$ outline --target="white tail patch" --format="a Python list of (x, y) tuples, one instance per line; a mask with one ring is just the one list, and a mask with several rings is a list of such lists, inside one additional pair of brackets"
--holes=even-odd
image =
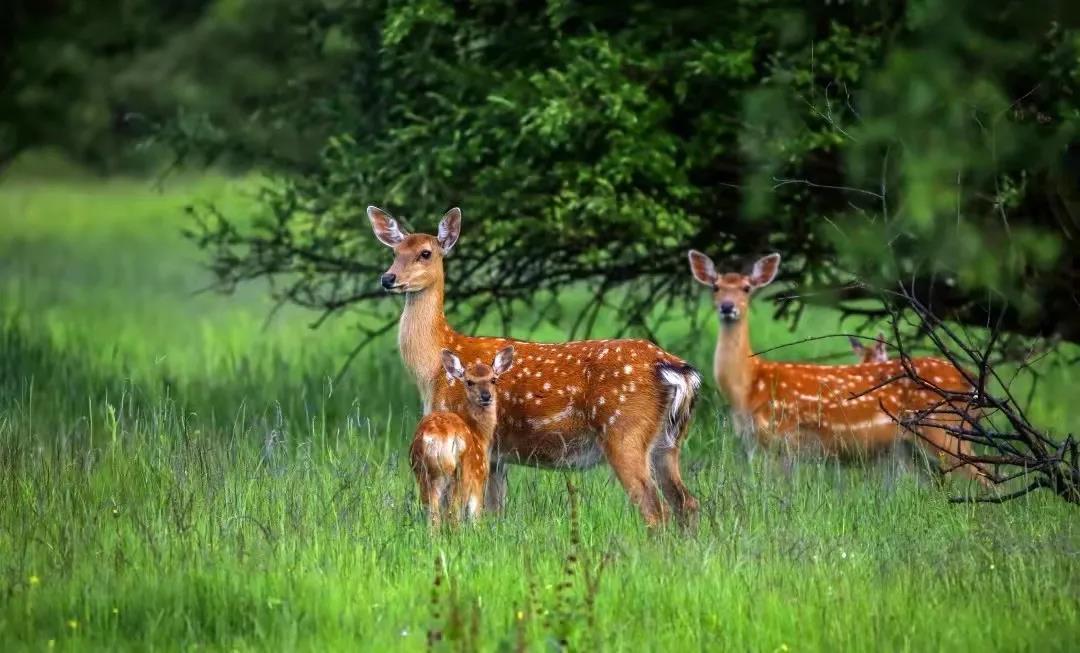
[(665, 448), (674, 448), (682, 428), (690, 419), (694, 401), (701, 382), (701, 375), (689, 365), (680, 370), (662, 362), (658, 368), (660, 379), (663, 384), (671, 389), (663, 422), (661, 438), (657, 444)]

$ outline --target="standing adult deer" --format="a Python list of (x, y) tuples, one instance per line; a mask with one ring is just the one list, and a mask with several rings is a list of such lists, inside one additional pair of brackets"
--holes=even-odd
[(879, 332), (873, 346), (868, 348), (860, 339), (853, 337), (849, 337), (849, 342), (853, 352), (859, 359), (861, 363), (874, 363), (885, 362), (889, 360), (886, 343), (882, 332)]
[(701, 376), (683, 360), (644, 340), (598, 340), (552, 344), (528, 342), (496, 337), (472, 337), (454, 331), (444, 315), (444, 260), (460, 235), (461, 213), (456, 207), (445, 214), (435, 235), (405, 233), (391, 215), (376, 207), (369, 207), (367, 213), (377, 239), (394, 250), (394, 262), (380, 280), (385, 290), (406, 295), (398, 336), (399, 350), (421, 393), (425, 414), (434, 410), (464, 411), (467, 400), (462, 385), (441, 372), (440, 353), (443, 348), (457, 352), (465, 363), (492, 360), (496, 351), (511, 344), (515, 351), (515, 369), (500, 379), (500, 407), (486, 497), (489, 509), (500, 510), (506, 497), (507, 464), (552, 468), (590, 468), (605, 458), (649, 526), (667, 518), (666, 506), (658, 499), (657, 485), (675, 513), (685, 518), (697, 511), (697, 502), (682, 481), (679, 465), (680, 446), (687, 432)]
[(498, 405), (497, 381), (513, 364), (514, 347), (505, 347), (497, 352), (491, 364), (473, 363), (466, 368), (456, 354), (444, 349), (441, 355), (443, 368), (448, 376), (464, 383), (468, 407), (464, 414), (445, 411), (429, 412), (418, 424), (410, 450), (410, 461), (420, 492), (420, 498), (426, 509), (432, 526), (438, 526), (444, 506), (448, 502), (453, 520), (463, 515), (474, 519), (481, 511), (490, 462), (490, 450), (496, 424)]
[[(714, 361), (714, 376), (721, 391), (730, 403), (734, 423), (741, 434), (764, 446), (781, 445), (795, 448), (808, 444), (835, 455), (865, 455), (883, 451), (905, 435), (894, 419), (910, 411), (942, 409), (932, 415), (932, 424), (920, 428), (919, 444), (933, 452), (933, 458), (947, 457), (954, 463), (945, 467), (987, 483), (982, 470), (972, 464), (959, 464), (955, 454), (971, 455), (971, 444), (950, 434), (944, 427), (961, 426), (961, 420), (942, 403), (941, 394), (905, 376), (902, 360), (839, 366), (771, 362), (751, 354), (748, 312), (753, 293), (773, 281), (779, 269), (780, 256), (774, 253), (756, 261), (749, 275), (732, 272), (718, 274), (712, 260), (702, 252), (689, 251), (690, 268), (695, 279), (711, 288), (720, 323)], [(916, 374), (944, 391), (967, 391), (970, 386), (961, 372), (945, 360), (926, 357), (909, 359)]]

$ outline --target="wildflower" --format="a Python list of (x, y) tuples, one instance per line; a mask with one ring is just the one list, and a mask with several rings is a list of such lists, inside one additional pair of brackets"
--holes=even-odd
[(40, 578), (36, 575), (30, 575), (28, 579), (28, 581), (29, 585), (34, 586), (40, 584)]
[(70, 619), (67, 621), (67, 625), (70, 629), (74, 630), (78, 628), (79, 624), (79, 622), (75, 619)]
[(524, 619), (524, 615), (523, 611), (517, 611), (516, 616), (518, 621), (520, 621)]

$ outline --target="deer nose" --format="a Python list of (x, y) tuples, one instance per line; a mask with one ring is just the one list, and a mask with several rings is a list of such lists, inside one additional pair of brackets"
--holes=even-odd
[(396, 275), (392, 273), (387, 273), (382, 275), (380, 280), (381, 284), (384, 289), (391, 289), (395, 285), (396, 279)]
[(735, 313), (735, 306), (734, 302), (730, 301), (722, 301), (719, 306), (719, 310), (722, 314), (729, 315)]
[(491, 401), (492, 396), (490, 391), (485, 390), (480, 392), (480, 398), (482, 402), (486, 403)]

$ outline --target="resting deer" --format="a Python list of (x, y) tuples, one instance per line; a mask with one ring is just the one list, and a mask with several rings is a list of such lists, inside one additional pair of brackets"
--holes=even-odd
[[(771, 362), (751, 355), (748, 312), (754, 292), (772, 282), (777, 273), (781, 257), (775, 253), (757, 261), (749, 275), (734, 273), (717, 274), (713, 261), (700, 252), (689, 251), (690, 268), (695, 279), (711, 288), (720, 323), (714, 361), (714, 375), (720, 390), (731, 405), (733, 420), (741, 434), (764, 446), (811, 444), (835, 455), (865, 455), (883, 451), (905, 435), (893, 418), (909, 411), (932, 409), (941, 402), (941, 396), (907, 378), (885, 384), (888, 379), (905, 374), (901, 360), (841, 366)], [(945, 360), (927, 357), (909, 359), (917, 375), (944, 390), (964, 391), (970, 387), (961, 372)], [(930, 425), (919, 428), (919, 444), (933, 452), (933, 458), (947, 457), (956, 464), (955, 453), (971, 455), (971, 445), (937, 426)], [(947, 466), (986, 483), (982, 470), (972, 464)], [(933, 421), (944, 426), (960, 426), (957, 416), (942, 412), (933, 414)]]
[(497, 352), (491, 365), (473, 362), (466, 371), (459, 357), (447, 349), (441, 353), (443, 367), (448, 377), (464, 383), (468, 409), (462, 414), (444, 411), (428, 413), (419, 423), (410, 450), (411, 465), (419, 487), (421, 501), (427, 510), (431, 524), (438, 527), (442, 509), (448, 498), (452, 516), (457, 520), (463, 511), (470, 518), (476, 518), (481, 512), (489, 465), (490, 451), (496, 423), (498, 399), (495, 386), (498, 378), (512, 366), (514, 347), (506, 347)]
[(883, 332), (879, 332), (873, 346), (868, 348), (865, 345), (860, 339), (853, 337), (849, 338), (850, 345), (854, 353), (859, 359), (861, 363), (877, 363), (889, 361), (887, 350)]
[(444, 214), (436, 236), (405, 233), (392, 216), (374, 206), (367, 213), (377, 239), (394, 250), (394, 262), (380, 280), (385, 290), (406, 295), (398, 336), (400, 352), (420, 391), (425, 413), (438, 409), (464, 413), (467, 401), (463, 385), (441, 373), (440, 353), (443, 348), (457, 351), (464, 363), (491, 360), (496, 351), (511, 344), (515, 348), (515, 370), (500, 379), (501, 400), (485, 502), (490, 510), (502, 509), (506, 493), (506, 466), (512, 464), (551, 468), (589, 468), (606, 459), (649, 526), (667, 517), (666, 506), (657, 497), (657, 485), (674, 511), (683, 518), (697, 511), (697, 502), (682, 481), (679, 466), (679, 450), (687, 431), (701, 376), (683, 360), (644, 340), (602, 340), (549, 344), (519, 341), (501, 337), (473, 337), (456, 332), (447, 322), (444, 312), (444, 257), (451, 251), (460, 234), (461, 212), (455, 208)]

